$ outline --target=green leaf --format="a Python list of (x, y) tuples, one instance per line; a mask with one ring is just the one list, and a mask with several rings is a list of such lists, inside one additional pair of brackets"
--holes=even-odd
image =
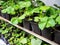
[(60, 17), (59, 15), (56, 19), (56, 23), (57, 21), (59, 25), (60, 23)]
[(0, 33), (4, 32), (2, 31), (4, 30), (0, 29)]
[(41, 5), (40, 10), (44, 11), (49, 9), (51, 7), (47, 6), (42, 6)]
[(56, 11), (58, 15), (59, 14), (60, 14), (60, 9)]
[(57, 14), (53, 14), (55, 15), (51, 15), (50, 18), (56, 18), (57, 16)]
[(15, 17), (11, 19), (11, 22), (14, 24), (18, 24), (18, 17)]
[(4, 34), (8, 33), (8, 30), (4, 30), (3, 32), (2, 30), (2, 34)]
[(31, 45), (36, 45), (36, 40), (35, 39), (31, 39)]
[(38, 25), (41, 30), (43, 30), (45, 28), (46, 24), (46, 22), (39, 22)]
[(45, 17), (40, 18), (40, 22), (38, 24), (39, 27), (42, 31), (44, 29), (48, 20), (48, 17), (45, 16)]
[(21, 23), (22, 23), (22, 19), (19, 19), (18, 17), (18, 22)]
[(13, 15), (17, 12), (14, 11), (12, 11), (11, 14)]
[(39, 21), (39, 17), (34, 17), (34, 21), (37, 22)]
[(27, 38), (23, 38), (22, 40), (19, 41), (23, 44), (26, 44), (27, 42)]
[(36, 42), (37, 45), (41, 45), (42, 41), (43, 40), (37, 39)]
[(47, 23), (46, 27), (49, 28), (47, 27), (52, 27), (56, 25), (54, 24), (56, 24), (54, 19), (50, 18)]
[(26, 1), (28, 2), (25, 2), (26, 7), (30, 7), (31, 6), (31, 2), (30, 1)]
[(37, 40), (33, 38), (32, 40), (31, 38), (31, 45), (41, 45), (42, 41), (42, 40), (37, 39)]
[(20, 16), (19, 19), (25, 19), (26, 15), (24, 14)]
[(5, 13), (7, 12), (6, 9), (4, 9), (0, 12)]
[(6, 8), (7, 13), (10, 14), (15, 14), (15, 9), (12, 7), (10, 6)]
[(29, 1), (23, 2), (25, 1), (21, 1), (17, 3), (20, 5), (20, 9), (27, 7), (30, 7), (31, 6), (31, 2)]
[(46, 12), (46, 15), (52, 17), (50, 18), (55, 18), (57, 16), (57, 12), (55, 11), (58, 11), (54, 8), (50, 7)]
[(12, 7), (16, 10), (20, 9), (19, 8), (19, 5), (15, 5)]
[(43, 22), (47, 22), (48, 18), (47, 16), (40, 18), (40, 21)]
[(12, 37), (8, 40), (10, 41), (14, 39), (14, 37)]
[(56, 9), (51, 7), (50, 6), (49, 13), (50, 11), (50, 15), (52, 15), (56, 14)]
[(33, 13), (36, 12), (34, 13), (39, 13), (39, 7), (38, 8), (34, 8), (32, 11)]
[(33, 13), (30, 11), (25, 11), (24, 15), (29, 16)]
[(0, 0), (0, 5), (1, 5), (5, 2)]

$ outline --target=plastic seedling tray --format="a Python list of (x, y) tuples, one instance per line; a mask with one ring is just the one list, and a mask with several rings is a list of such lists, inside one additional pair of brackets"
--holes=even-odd
[(33, 35), (38, 38), (45, 41), (46, 42), (52, 45), (58, 45), (58, 44), (45, 38), (44, 37), (37, 34), (29, 30), (22, 27), (21, 26), (12, 24), (10, 21), (2, 17), (0, 17), (0, 20), (3, 20), (7, 22), (20, 29), (28, 33)]

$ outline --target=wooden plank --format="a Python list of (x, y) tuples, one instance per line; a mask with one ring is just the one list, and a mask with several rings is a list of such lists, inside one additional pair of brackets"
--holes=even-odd
[(0, 20), (4, 20), (4, 21), (9, 23), (18, 28), (28, 33), (33, 35), (38, 38), (52, 45), (60, 45), (56, 43), (45, 38), (44, 37), (37, 34), (29, 30), (22, 27), (21, 26), (12, 24), (10, 21), (0, 16)]

